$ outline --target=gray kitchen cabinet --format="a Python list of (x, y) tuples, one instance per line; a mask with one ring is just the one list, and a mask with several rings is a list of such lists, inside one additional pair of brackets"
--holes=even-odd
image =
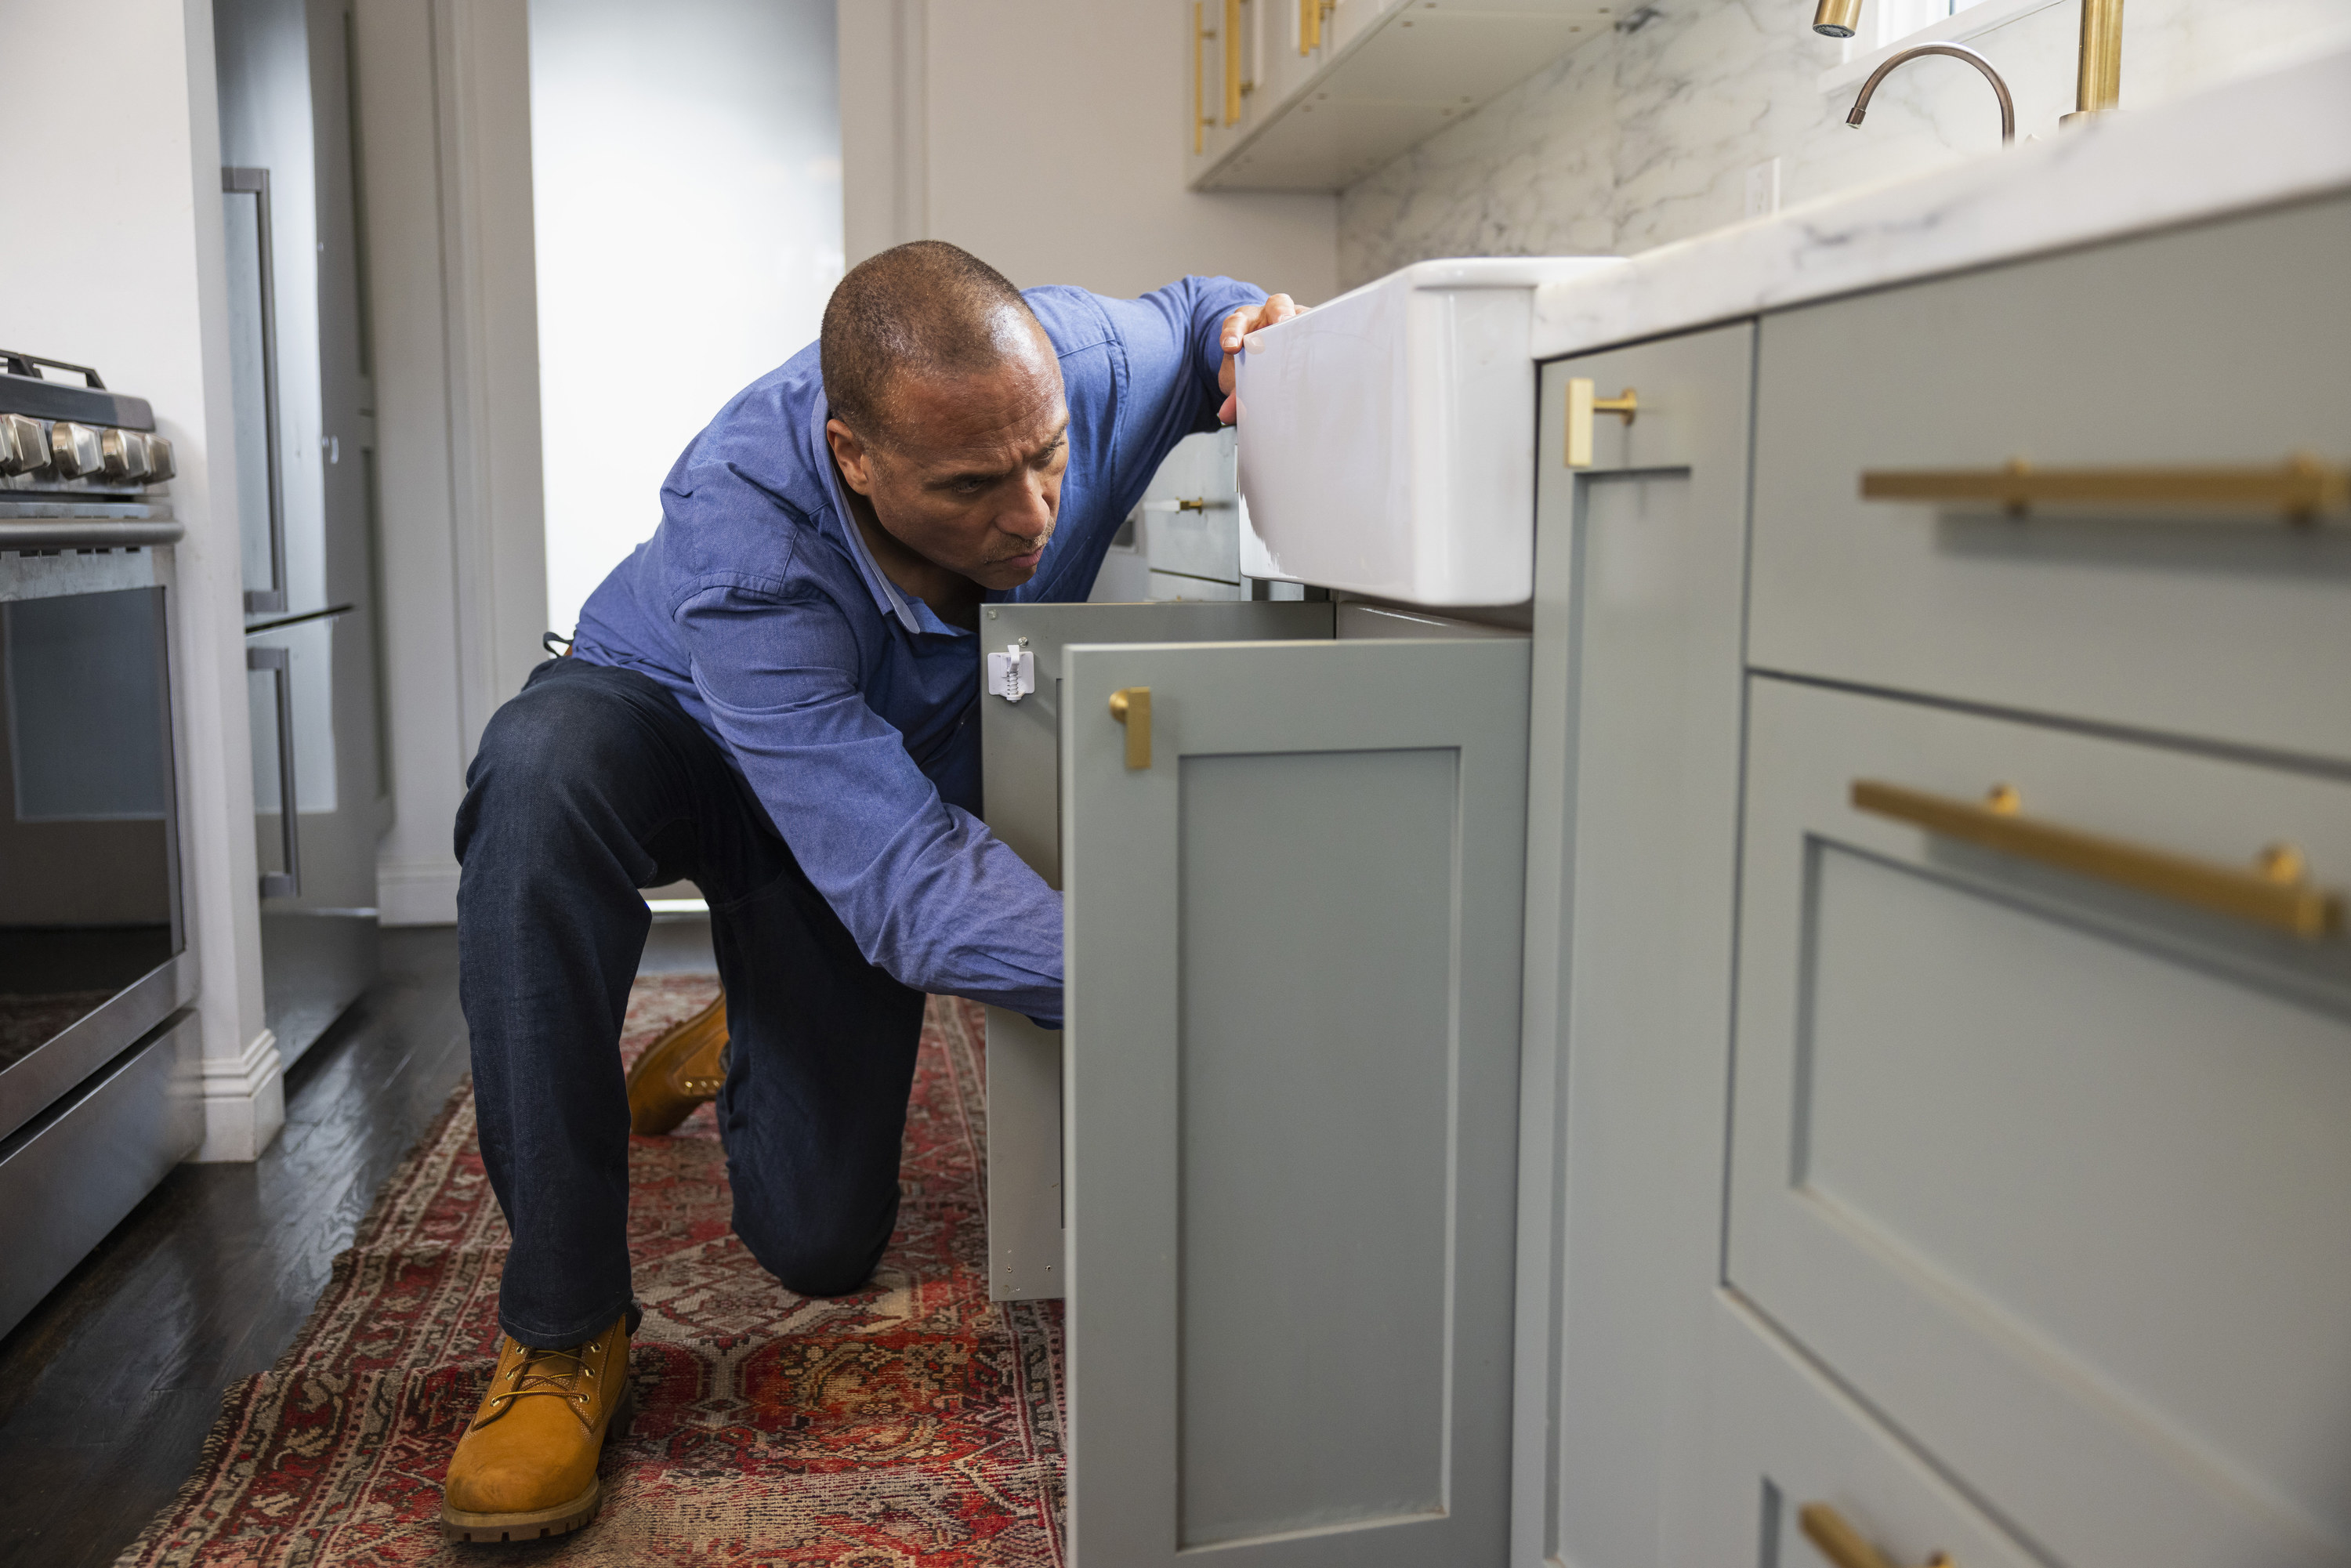
[(987, 815), (993, 830), (1066, 894), (1067, 1023), (1060, 1035), (997, 1011), (988, 1027), (991, 1289), (999, 1296), (1068, 1294), (1071, 1559), (1082, 1568), (1141, 1568), (1207, 1548), (1238, 1565), (1503, 1563), (1508, 1523), (1510, 1325), (1526, 772), (1528, 642), (1518, 634), (1431, 637), (1427, 618), (1357, 617), (1343, 638), (1329, 603), (992, 606), (981, 625), (987, 648), (1031, 653), (1034, 690), (981, 698)]
[[(1329, 603), (1002, 604), (986, 609), (980, 629), (987, 651), (1029, 653), (1035, 691), (1013, 702), (993, 692), (983, 698), (981, 712), (985, 818), (990, 829), (1054, 887), (1061, 888), (1061, 712), (1065, 649), (1072, 643), (1126, 641), (1165, 643), (1332, 637), (1333, 608)], [(1056, 1298), (1065, 1295), (1061, 1042), (1059, 1034), (1005, 1009), (987, 1009), (987, 1183), (990, 1296), (998, 1300)]]
[[(2296, 524), (2276, 503), (2179, 499), (2186, 476), (2221, 470), (2221, 491), (2282, 475), (2298, 455), (2337, 468), (2351, 460), (2351, 197), (2334, 198), (1766, 316), (1758, 348), (1751, 658), (1773, 671), (2291, 753), (2351, 760), (2351, 528), (2342, 512)], [(2010, 464), (2141, 498), (2102, 505), (2037, 505), (2013, 517), (1993, 499), (1867, 497), (1865, 484), (1996, 481)], [(2144, 498), (2148, 484), (2174, 493), (2168, 504)]]
[(1241, 504), (1237, 484), (1237, 434), (1228, 428), (1187, 435), (1169, 453), (1109, 548), (1090, 598), (1094, 603), (1186, 601), (1221, 601), (1301, 598), (1297, 584), (1281, 583), (1251, 584), (1238, 570)]
[[(2292, 843), (2337, 896), (2351, 859), (2351, 787), (2337, 770), (2261, 766), (2232, 756), (1758, 676), (1750, 695), (1727, 1282), (2053, 1561), (2083, 1568), (2161, 1563), (2340, 1564), (2351, 1561), (2351, 947), (2322, 927), (2299, 934), (2207, 906), (2217, 889), (2296, 890), (2253, 874), (2263, 844)], [(2090, 860), (2045, 859), (2061, 838), (1983, 839), (1985, 822), (2097, 835)]]
[(1200, 1549), (1243, 1568), (1501, 1563), (1506, 1549), (1528, 650), (1522, 640), (1487, 639), (1070, 646), (1062, 685), (1070, 1249), (1071, 1550), (1083, 1568), (1165, 1568)]
[[(1744, 324), (1545, 365), (1541, 379), (1534, 620), (1512, 1564), (1668, 1565), (1707, 1560), (1676, 1546), (1680, 1454), (1700, 1394), (1720, 1201), (1725, 1047), (1729, 1029), (1741, 687), (1741, 629), (1753, 328)], [(1603, 398), (1635, 393), (1635, 418), (1599, 415), (1589, 469), (1564, 465), (1568, 383), (1579, 378)]]

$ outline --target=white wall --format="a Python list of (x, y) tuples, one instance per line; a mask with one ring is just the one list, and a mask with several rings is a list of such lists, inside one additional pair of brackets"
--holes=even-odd
[(842, 259), (840, 121), (837, 103), (833, 0), (530, 0), (530, 80), (548, 569), (547, 625), (569, 632), (587, 594), (658, 522), (658, 486), (680, 451), (732, 394), (813, 340)]
[(1191, 193), (1183, 183), (1191, 0), (855, 0), (841, 11), (841, 53), (850, 261), (912, 238), (946, 238), (987, 260), (1021, 286), (1070, 282), (1115, 295), (1136, 295), (1188, 272), (1231, 274), (1316, 303), (1335, 292), (1335, 198), (1320, 193)]
[(208, 0), (0, 0), (0, 55), (19, 66), (0, 99), (0, 141), (13, 168), (48, 171), (37, 216), (24, 210), (0, 253), (0, 342), (99, 368), (111, 387), (148, 398), (176, 455), (171, 501), (188, 535), (176, 552), (179, 625), (174, 658), (183, 825), (193, 862), (184, 905), (199, 969), (206, 1159), (250, 1159), (266, 1146), (284, 1119), (278, 1057), (264, 1020), (235, 485), (228, 379), (226, 291), (212, 21)]
[[(1991, 152), (1999, 146), (1998, 108), (1987, 82), (1964, 62), (1933, 57), (1907, 63), (1885, 80), (1860, 128), (1844, 125), (1858, 83), (1823, 91), (1820, 76), (1840, 58), (1840, 46), (1810, 32), (1813, 0), (1658, 0), (1656, 17), (1633, 33), (1606, 33), (1342, 193), (1340, 281), (1349, 287), (1432, 256), (1526, 254), (1631, 254), (1743, 219), (1748, 170), (1777, 158), (1786, 204)], [(2121, 109), (2126, 111), (2351, 39), (2350, 0), (2132, 0), (2125, 8)], [(1968, 40), (2006, 77), (2016, 99), (2019, 137), (2060, 137), (2057, 117), (2074, 107), (2079, 5), (2064, 0)]]
[(458, 871), (450, 841), (465, 769), (486, 718), (539, 661), (546, 607), (525, 0), (356, 0), (358, 96), (375, 354), (387, 696), (396, 817), (379, 851), (379, 902), (385, 925), (453, 923)]

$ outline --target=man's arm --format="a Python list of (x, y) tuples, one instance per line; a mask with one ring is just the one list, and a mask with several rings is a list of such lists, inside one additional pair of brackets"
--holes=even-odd
[(841, 611), (818, 594), (785, 599), (721, 586), (690, 597), (676, 613), (694, 678), (717, 728), (804, 872), (847, 926), (866, 958), (911, 988), (972, 998), (1058, 1024), (1061, 1008), (1061, 900), (1029, 867), (968, 813), (946, 804), (908, 755), (901, 733), (873, 712), (859, 691), (857, 648)]

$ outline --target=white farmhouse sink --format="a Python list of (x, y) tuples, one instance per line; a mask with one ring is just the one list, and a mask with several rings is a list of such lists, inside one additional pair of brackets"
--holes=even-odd
[(1531, 357), (1532, 290), (1538, 286), (1625, 264), (1617, 257), (1442, 259), (1413, 265), (1260, 334), (1238, 362), (1238, 476), (1243, 496), (1240, 570), (1251, 576), (1304, 582), (1431, 607), (1519, 603), (1531, 596), (1536, 377)]

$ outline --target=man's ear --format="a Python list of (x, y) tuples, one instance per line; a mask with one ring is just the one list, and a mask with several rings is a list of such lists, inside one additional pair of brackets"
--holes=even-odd
[(829, 419), (825, 428), (831, 451), (846, 482), (854, 492), (871, 497), (873, 489), (872, 457), (871, 450), (851, 428), (839, 419)]

